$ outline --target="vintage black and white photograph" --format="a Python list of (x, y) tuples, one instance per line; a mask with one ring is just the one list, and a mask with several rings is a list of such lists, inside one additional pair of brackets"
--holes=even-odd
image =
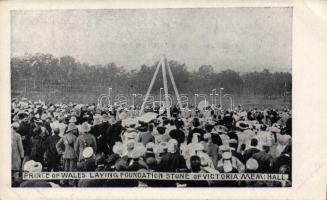
[(220, 7), (216, 8), (172, 8), (94, 9), (10, 10), (10, 17), (11, 162), (11, 187), (165, 187), (292, 187), (292, 164), (292, 47), (293, 7)]

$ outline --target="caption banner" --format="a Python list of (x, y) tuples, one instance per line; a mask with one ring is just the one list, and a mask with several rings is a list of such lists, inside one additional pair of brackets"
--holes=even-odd
[(273, 174), (251, 173), (178, 173), (156, 172), (23, 172), (23, 180), (49, 180), (72, 179), (128, 179), (151, 180), (212, 180), (235, 181), (284, 181), (288, 180), (288, 174)]

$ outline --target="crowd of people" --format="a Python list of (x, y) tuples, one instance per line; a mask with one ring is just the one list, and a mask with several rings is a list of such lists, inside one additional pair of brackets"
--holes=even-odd
[[(67, 103), (54, 104), (20, 98), (11, 101), (12, 162), (12, 187), (19, 187), (254, 187), (291, 186), (292, 168), (292, 151), (291, 138), (292, 134), (291, 109), (284, 107), (277, 109), (259, 109), (255, 108), (247, 109), (237, 106), (233, 110), (209, 106), (201, 109), (195, 106), (185, 106), (181, 109), (176, 105), (170, 109), (170, 118), (165, 110), (158, 107), (146, 107), (143, 115), (139, 116), (139, 108), (134, 106), (115, 105), (111, 106), (102, 106), (94, 104), (83, 104)], [(76, 180), (22, 180), (23, 171), (33, 172), (50, 171), (131, 171), (205, 173), (260, 173), (289, 174), (289, 181), (229, 181), (207, 180), (195, 181), (141, 180), (134, 179), (130, 180), (107, 179), (97, 180), (84, 179)]]

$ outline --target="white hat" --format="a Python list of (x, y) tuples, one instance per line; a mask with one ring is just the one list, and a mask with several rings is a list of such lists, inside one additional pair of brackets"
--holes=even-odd
[(86, 122), (85, 122), (81, 125), (80, 130), (82, 133), (86, 133), (90, 131), (91, 129), (90, 125)]
[(23, 171), (34, 172), (41, 172), (42, 170), (42, 164), (40, 162), (36, 162), (33, 160), (29, 160), (31, 161), (27, 161), (24, 165), (23, 169), (25, 170)]
[(95, 120), (96, 119), (100, 119), (101, 117), (101, 115), (97, 113), (98, 114), (93, 115), (93, 119)]
[(280, 131), (280, 129), (276, 127), (271, 127), (270, 130), (270, 132), (275, 133), (279, 133)]
[(233, 158), (232, 157), (232, 156), (231, 152), (225, 152), (222, 154), (222, 158), (226, 160), (229, 159)]
[(258, 161), (252, 158), (251, 158), (247, 160), (246, 165), (246, 169), (251, 170), (257, 170), (259, 166), (258, 162), (256, 162)]
[(131, 153), (130, 156), (130, 157), (136, 159), (134, 158), (139, 158), (144, 155), (145, 152), (142, 147), (136, 147), (138, 148), (134, 148)]
[(83, 155), (84, 158), (90, 158), (93, 154), (94, 152), (92, 147), (86, 147), (83, 151), (82, 155)]
[(11, 124), (11, 127), (14, 128), (19, 128), (19, 123), (17, 122), (15, 122)]
[(229, 143), (237, 143), (238, 141), (234, 138), (233, 138), (229, 140)]
[(74, 123), (70, 123), (69, 122), (68, 127), (66, 131), (66, 133), (71, 131), (74, 130), (78, 129), (76, 125)]
[(211, 134), (209, 133), (205, 133), (203, 137), (205, 138), (203, 139), (211, 138)]
[(78, 121), (77, 120), (75, 116), (72, 116), (69, 121), (70, 123), (74, 123)]
[(46, 113), (43, 113), (41, 116), (41, 120), (44, 120), (48, 117)]
[(201, 165), (208, 165), (209, 164), (211, 160), (208, 154), (207, 154), (203, 152), (199, 152), (197, 155), (200, 157), (201, 161)]
[(138, 123), (138, 119), (136, 118), (127, 118), (122, 120), (122, 125), (128, 127), (133, 126), (131, 125), (136, 125)]
[(158, 114), (153, 112), (148, 112), (139, 117), (139, 120), (147, 123), (151, 121), (152, 120), (157, 118)]
[(153, 149), (155, 145), (153, 142), (150, 142), (146, 144), (146, 149)]
[(121, 112), (118, 117), (118, 118), (122, 120), (127, 119), (127, 117), (128, 117), (126, 112)]
[(117, 154), (121, 155), (123, 152), (123, 144), (120, 142), (116, 142), (114, 146), (113, 145), (113, 150), (112, 151), (116, 154)]
[(198, 151), (203, 151), (204, 149), (204, 147), (202, 143), (197, 143), (195, 146), (195, 150)]
[(219, 145), (219, 149), (223, 152), (231, 150), (230, 149), (229, 145), (222, 145), (220, 147)]
[(278, 143), (282, 145), (287, 145), (291, 137), (292, 136), (286, 135), (280, 135), (278, 138)]
[(179, 142), (175, 139), (171, 139), (168, 141), (168, 145), (169, 143), (177, 145), (178, 143)]
[(159, 145), (159, 152), (162, 152), (166, 149), (168, 149), (168, 145), (167, 142), (160, 142)]

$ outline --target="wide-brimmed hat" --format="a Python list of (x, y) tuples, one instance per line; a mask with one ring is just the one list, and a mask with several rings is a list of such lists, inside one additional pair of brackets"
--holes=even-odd
[(270, 132), (275, 133), (280, 133), (280, 129), (276, 127), (270, 127), (269, 131), (270, 129)]
[(80, 132), (85, 133), (89, 132), (91, 130), (91, 126), (86, 122), (84, 122), (80, 127)]
[(278, 138), (278, 143), (282, 145), (287, 145), (289, 142), (291, 138), (291, 136), (287, 135), (280, 135)]
[(146, 149), (149, 150), (153, 150), (153, 149), (155, 145), (153, 142), (150, 142), (146, 144)]
[(220, 125), (216, 126), (215, 125), (215, 130), (219, 133), (227, 133), (228, 129), (227, 127)]
[(123, 152), (123, 144), (120, 142), (116, 142), (114, 146), (113, 147), (113, 151), (112, 149), (113, 153), (121, 155)]
[(19, 126), (20, 126), (18, 122), (15, 122), (11, 124), (11, 127), (14, 128), (19, 128)]
[(66, 133), (70, 132), (70, 131), (78, 129), (76, 125), (77, 124), (71, 123), (68, 124), (68, 129), (67, 127)]
[(240, 130), (244, 130), (249, 129), (249, 124), (243, 121), (239, 121), (236, 123), (236, 127), (240, 129)]
[(232, 153), (228, 151), (226, 153), (225, 151), (222, 155), (222, 158), (226, 160), (229, 159), (233, 158), (232, 157)]
[(77, 121), (76, 117), (75, 116), (71, 116), (70, 120), (68, 121), (71, 123), (76, 123)]
[(136, 148), (134, 148), (130, 154), (130, 158), (135, 159), (139, 158), (143, 156), (145, 152), (145, 148), (143, 146), (143, 148), (139, 146)]
[(203, 136), (204, 140), (205, 139), (211, 138), (211, 134), (209, 133), (205, 133)]
[(144, 122), (148, 123), (149, 122), (152, 120), (156, 119), (158, 115), (157, 113), (152, 112), (148, 112), (144, 114), (139, 117), (138, 120)]
[(29, 172), (42, 172), (42, 164), (39, 162), (35, 162), (34, 160), (31, 160), (27, 161), (24, 165), (23, 170)]
[(122, 120), (122, 125), (126, 127), (129, 127), (135, 125), (135, 127), (138, 123), (138, 118), (127, 118)]

